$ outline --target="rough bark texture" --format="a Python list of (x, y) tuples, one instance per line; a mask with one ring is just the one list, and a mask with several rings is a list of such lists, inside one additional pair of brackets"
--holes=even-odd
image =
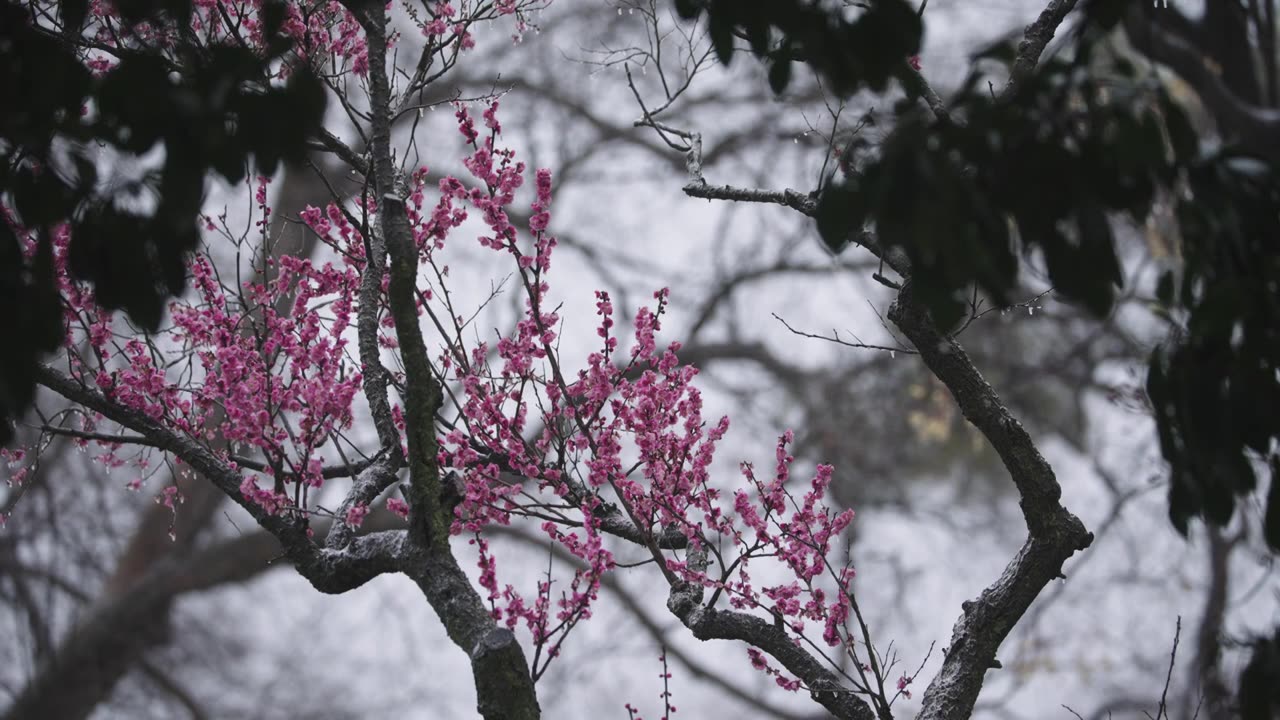
[(1044, 50), (1065, 18), (1076, 6), (1078, 0), (1051, 0), (1036, 20), (1025, 28), (1023, 38), (1019, 44), (1008, 82), (1002, 92), (1002, 97), (1011, 97), (1033, 72)]
[[(745, 642), (770, 655), (809, 688), (811, 697), (840, 720), (875, 720), (876, 715), (868, 703), (855, 695), (826, 663), (806, 651), (783, 625), (773, 623), (747, 613), (704, 606), (704, 587), (682, 581), (671, 588), (667, 604), (669, 610), (700, 640), (728, 640)], [(709, 561), (704, 548), (689, 553), (689, 567), (704, 571)]]
[(488, 720), (535, 720), (540, 717), (540, 709), (524, 652), (510, 632), (503, 635), (452, 554), (441, 553), (438, 548), (419, 545), (411, 541), (407, 543), (402, 556), (402, 569), (418, 586), (440, 619), (450, 639), (470, 656), (480, 716)]
[(681, 619), (698, 640), (728, 640), (745, 642), (767, 653), (811, 689), (811, 697), (833, 715), (842, 720), (874, 720), (876, 715), (870, 706), (851, 692), (835, 673), (797, 644), (794, 638), (782, 627), (750, 614), (704, 607), (696, 603)]
[(971, 716), (987, 670), (997, 666), (995, 652), (1047, 583), (1060, 576), (1063, 563), (1075, 552), (1087, 548), (1093, 538), (1080, 521), (1060, 504), (1061, 489), (1053, 472), (1021, 424), (1010, 413), (955, 340), (941, 333), (916, 298), (908, 281), (888, 315), (914, 345), (928, 368), (947, 386), (967, 420), (984, 434), (1004, 463), (1020, 495), (1020, 505), (1029, 530), (1029, 537), (1001, 576), (974, 600), (966, 602), (956, 623), (942, 667), (924, 693), (920, 720), (953, 720)]
[(481, 715), (488, 720), (531, 720), (541, 715), (527, 661), (513, 635), (501, 633), (451, 551), (449, 533), (453, 511), (442, 499), (435, 420), (442, 398), (420, 327), (416, 303), (418, 252), (404, 205), (405, 196), (394, 161), (391, 143), (392, 96), (386, 69), (386, 10), (379, 2), (365, 9), (362, 20), (369, 45), (371, 120), (370, 147), (379, 207), (379, 218), (391, 264), (388, 294), (406, 376), (405, 414), (408, 442), (411, 506), (409, 535), (400, 558), (400, 568), (417, 583), (442, 622), (450, 638), (470, 656)]

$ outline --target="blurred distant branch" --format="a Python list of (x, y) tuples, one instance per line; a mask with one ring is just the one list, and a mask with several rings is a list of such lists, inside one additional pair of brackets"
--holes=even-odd
[(1220, 131), (1226, 138), (1235, 140), (1245, 150), (1273, 161), (1280, 161), (1280, 109), (1264, 107), (1252, 103), (1231, 89), (1223, 73), (1216, 71), (1203, 48), (1197, 45), (1194, 38), (1179, 33), (1175, 25), (1153, 23), (1135, 5), (1125, 17), (1125, 28), (1132, 44), (1151, 59), (1170, 68), (1192, 87), (1218, 122)]

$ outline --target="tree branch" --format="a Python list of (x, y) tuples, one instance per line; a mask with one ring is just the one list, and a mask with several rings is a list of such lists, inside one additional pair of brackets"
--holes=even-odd
[(317, 590), (332, 594), (342, 593), (360, 586), (379, 575), (396, 570), (399, 537), (361, 538), (361, 542), (340, 550), (319, 549), (311, 542), (302, 523), (291, 518), (269, 514), (260, 506), (246, 499), (240, 491), (241, 476), (214, 453), (191, 438), (175, 433), (140, 412), (116, 404), (97, 392), (48, 367), (40, 366), (36, 374), (39, 384), (149, 439), (154, 446), (172, 454), (203, 475), (254, 518), (258, 524), (278, 539), (286, 556)]
[(470, 655), (480, 714), (487, 720), (535, 720), (541, 713), (525, 656), (511, 631), (498, 627), (450, 550), (451, 507), (442, 496), (435, 421), (443, 399), (419, 325), (416, 296), (419, 255), (406, 212), (405, 193), (398, 179), (391, 142), (392, 96), (387, 69), (387, 13), (382, 3), (370, 3), (355, 14), (365, 29), (368, 44), (371, 127), (371, 155), (378, 198), (379, 217), (390, 261), (388, 299), (406, 374), (405, 412), (410, 480), (410, 529), (399, 556), (401, 569), (417, 583), (442, 622), (451, 640)]
[(1001, 93), (1002, 98), (1012, 97), (1033, 72), (1045, 48), (1065, 18), (1076, 6), (1077, 0), (1051, 0), (1035, 21), (1025, 27), (1023, 40), (1019, 43), (1008, 81)]
[[(876, 715), (867, 703), (854, 695), (835, 673), (801, 647), (783, 626), (743, 612), (724, 610), (703, 606), (703, 586), (680, 582), (672, 586), (667, 604), (670, 611), (700, 640), (735, 640), (747, 643), (767, 653), (805, 684), (812, 698), (835, 716), (844, 720), (875, 720)], [(707, 559), (705, 547), (689, 552), (689, 567), (700, 570), (706, 567)]]
[(869, 705), (844, 687), (838, 676), (798, 645), (783, 627), (747, 613), (707, 608), (695, 603), (683, 616), (678, 610), (673, 610), (698, 640), (734, 640), (747, 643), (769, 654), (791, 673), (804, 682), (813, 699), (839, 719), (874, 720), (875, 714)]
[(1029, 537), (1001, 576), (973, 601), (968, 601), (954, 627), (951, 643), (942, 667), (925, 692), (919, 720), (940, 720), (970, 717), (988, 668), (997, 667), (996, 650), (1046, 585), (1061, 574), (1062, 565), (1074, 552), (1087, 548), (1092, 541), (1082, 522), (1060, 505), (1061, 488), (1053, 472), (1021, 424), (1010, 413), (955, 340), (942, 334), (915, 296), (909, 281), (887, 314), (915, 346), (929, 370), (947, 386), (965, 417), (984, 434), (1005, 464), (1020, 495), (1020, 505), (1029, 530)]

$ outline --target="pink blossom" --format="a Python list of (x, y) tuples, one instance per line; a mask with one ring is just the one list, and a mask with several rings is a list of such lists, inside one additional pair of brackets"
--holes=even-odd
[(386, 508), (403, 519), (407, 519), (409, 514), (410, 509), (408, 503), (403, 500), (396, 498), (388, 498), (386, 502)]
[(369, 511), (368, 504), (354, 504), (347, 512), (344, 520), (347, 525), (353, 528), (358, 528), (363, 522)]
[(909, 699), (911, 698), (911, 692), (907, 688), (914, 678), (903, 674), (897, 681), (896, 685), (899, 692), (905, 697)]
[[(728, 486), (714, 478), (716, 451), (730, 428), (729, 418), (707, 416), (696, 368), (681, 361), (682, 346), (664, 326), (672, 295), (664, 287), (631, 317), (620, 318), (610, 293), (569, 288), (567, 305), (595, 302), (595, 340), (580, 356), (561, 349), (560, 296), (551, 294), (557, 242), (551, 235), (553, 176), (548, 168), (535, 171), (531, 188), (525, 188), (529, 166), (502, 141), (498, 103), (481, 112), (481, 128), (462, 104), (453, 113), (463, 142), (453, 149), (466, 172), (432, 183), (424, 166), (407, 175), (405, 210), (420, 268), (416, 310), (424, 327), (446, 328), (430, 356), (449, 389), (435, 460), (457, 491), (450, 533), (468, 536), (476, 548), (479, 585), (493, 619), (529, 635), (552, 658), (571, 629), (592, 614), (603, 577), (618, 564), (601, 518), (625, 518), (642, 536), (671, 531), (683, 534), (693, 547), (712, 542), (727, 561), (713, 570), (700, 568), (685, 551), (660, 553), (668, 577), (718, 593), (730, 608), (770, 619), (791, 636), (818, 628), (830, 647), (846, 645), (854, 570), (831, 566), (832, 553), (854, 516), (828, 505), (836, 468), (819, 464), (808, 478), (797, 478), (791, 430), (755, 449)], [(302, 209), (301, 220), (326, 247), (325, 260), (286, 255), (260, 260), (257, 274), (220, 273), (212, 251), (198, 252), (189, 263), (190, 294), (173, 302), (163, 341), (181, 349), (190, 369), (175, 369), (162, 342), (126, 336), (66, 270), (67, 231), (54, 235), (60, 288), (67, 300), (67, 340), (92, 350), (73, 360), (73, 374), (110, 402), (206, 447), (230, 447), (218, 457), (237, 477), (241, 505), (257, 515), (302, 521), (318, 509), (312, 489), (349, 492), (352, 479), (333, 476), (335, 439), (348, 437), (368, 372), (351, 340), (372, 327), (371, 344), (399, 347), (384, 284), (362, 287), (368, 262), (363, 214), (377, 212), (377, 198), (344, 206), (335, 203)], [(470, 309), (454, 308), (447, 261), (457, 245), (472, 253), (477, 245), (506, 265), (517, 300), (515, 323), (480, 339), (466, 327)], [(330, 3), (305, 16), (291, 11), (284, 30), (312, 53), (358, 71), (369, 62), (362, 30), (340, 4)], [(485, 535), (492, 527), (523, 523), (575, 559), (525, 583), (508, 582)], [(468, 22), (450, 3), (432, 3), (424, 32), (442, 36), (449, 25), (465, 47)], [(145, 459), (107, 442), (93, 447), (98, 463), (141, 473)], [(254, 220), (265, 234), (272, 220), (267, 178), (257, 178), (252, 189)], [(405, 454), (413, 422), (391, 392), (391, 439)], [(764, 651), (747, 648), (751, 664), (792, 692), (803, 684), (773, 667)], [(354, 529), (364, 522), (370, 507), (355, 503), (338, 519)], [(201, 9), (200, 20), (211, 33), (227, 32), (224, 21)], [(410, 504), (395, 497), (385, 500), (387, 510), (407, 519)], [(402, 366), (388, 362), (393, 389), (407, 384)], [(156, 497), (172, 509), (182, 498), (175, 485)], [(356, 328), (362, 309), (375, 311), (373, 325)], [(204, 218), (212, 240), (228, 225)], [(85, 414), (85, 430), (104, 419)], [(17, 464), (23, 456), (11, 451), (0, 456)], [(529, 214), (527, 230), (512, 220)]]
[(186, 501), (176, 485), (170, 485), (162, 490), (155, 498), (155, 502), (176, 511), (176, 505)]

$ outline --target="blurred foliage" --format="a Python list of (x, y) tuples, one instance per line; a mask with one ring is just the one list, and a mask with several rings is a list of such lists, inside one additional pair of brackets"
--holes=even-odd
[(1280, 711), (1280, 629), (1277, 629), (1272, 637), (1255, 640), (1250, 660), (1242, 673), (1239, 693), (1240, 717), (1244, 720), (1272, 720)]
[[(1010, 77), (1018, 49), (1011, 40), (979, 53), (968, 77), (940, 114), (909, 98), (898, 105), (896, 129), (878, 146), (856, 137), (839, 171), (822, 186), (816, 223), (824, 244), (837, 253), (865, 228), (873, 228), (883, 250), (900, 248), (910, 260), (911, 282), (941, 327), (954, 329), (965, 316), (967, 295), (976, 287), (1001, 306), (1008, 306), (1019, 283), (1020, 257), (1040, 256), (1057, 294), (1101, 319), (1109, 315), (1123, 280), (1111, 219), (1126, 215), (1141, 228), (1159, 198), (1172, 198), (1181, 262), (1158, 279), (1157, 309), (1172, 327), (1171, 337), (1149, 359), (1147, 385), (1163, 455), (1170, 468), (1170, 521), (1185, 536), (1194, 517), (1222, 527), (1231, 521), (1238, 500), (1257, 489), (1259, 472), (1270, 478), (1262, 531), (1270, 548), (1280, 552), (1280, 167), (1231, 147), (1202, 141), (1180, 103), (1123, 58), (1112, 58), (1102, 73), (1093, 54), (1127, 13), (1144, 12), (1156, 23), (1159, 9), (1129, 0), (1092, 0), (1084, 5), (1069, 60), (1050, 56), (1006, 96), (997, 96), (982, 61), (996, 61)], [(769, 84), (780, 93), (791, 77), (790, 60), (803, 60), (836, 92), (847, 97), (865, 85), (878, 91), (919, 44), (920, 28), (903, 2), (871, 2), (854, 24), (818, 2), (786, 1), (676, 0), (677, 9), (687, 20), (705, 12), (718, 59), (730, 62), (736, 37), (746, 37), (754, 54), (769, 65)], [(1240, 683), (1240, 711), (1247, 720), (1270, 718), (1280, 703), (1280, 629), (1274, 637), (1259, 639)], [(947, 419), (915, 412), (933, 423), (909, 428), (945, 428)]]
[[(992, 447), (957, 409), (949, 391), (921, 363), (881, 353), (825, 378), (798, 400), (809, 418), (800, 425), (809, 431), (798, 435), (795, 454), (810, 461), (832, 463), (838, 470), (833, 490), (840, 504), (860, 510), (878, 506), (907, 504), (921, 482), (944, 477), (957, 498), (989, 505), (1014, 490), (1004, 478), (1003, 463)], [(1098, 364), (1119, 357), (1141, 358), (1141, 352), (1116, 328), (1099, 328), (1068, 306), (1052, 302), (1030, 314), (1023, 308), (985, 316), (981, 331), (963, 335), (966, 351), (990, 382), (1000, 389), (1003, 400), (1033, 435), (1055, 435), (1076, 448), (1085, 446), (1088, 428), (1079, 393), (1092, 382)], [(1020, 298), (1034, 297), (1036, 292), (1030, 288), (1016, 292)], [(849, 428), (858, 428), (858, 442), (848, 442)]]
[(953, 329), (963, 317), (973, 284), (1000, 306), (1008, 306), (1019, 275), (1019, 254), (1041, 253), (1057, 293), (1102, 317), (1109, 313), (1122, 279), (1109, 217), (1124, 212), (1142, 224), (1160, 187), (1171, 187), (1198, 153), (1198, 140), (1180, 107), (1159, 87), (1139, 83), (1134, 65), (1118, 58), (1105, 82), (1087, 70), (1093, 45), (1086, 42), (1072, 59), (1050, 58), (1008, 98), (996, 97), (988, 85), (987, 59), (1011, 66), (1016, 48), (1004, 42), (976, 56), (974, 69), (948, 104), (949, 117), (939, 118), (913, 101), (900, 103), (896, 127), (884, 143), (872, 148), (864, 139), (852, 149), (857, 170), (827, 184), (821, 197), (817, 221), (824, 242), (835, 251), (843, 250), (854, 231), (872, 223), (882, 246), (903, 248), (910, 260), (917, 293), (929, 304), (937, 323)]
[[(1110, 58), (1106, 74), (1099, 73), (1094, 52), (1134, 4), (1128, 0), (1095, 0), (1086, 5), (1068, 58), (1048, 57), (1008, 95), (998, 96), (987, 72), (993, 61), (1009, 76), (1018, 50), (1011, 40), (979, 52), (969, 75), (940, 115), (911, 98), (898, 104), (895, 130), (880, 144), (855, 137), (845, 169), (823, 183), (816, 222), (824, 243), (838, 253), (864, 228), (872, 227), (883, 249), (901, 248), (910, 260), (913, 285), (941, 326), (954, 329), (965, 315), (966, 300), (975, 286), (998, 305), (1008, 306), (1019, 281), (1020, 257), (1040, 256), (1058, 295), (1102, 318), (1110, 313), (1123, 280), (1111, 220), (1125, 214), (1141, 227), (1158, 197), (1173, 197), (1184, 263), (1159, 281), (1158, 302), (1178, 333), (1151, 355), (1148, 382), (1163, 453), (1171, 468), (1170, 519), (1183, 534), (1194, 516), (1222, 526), (1231, 519), (1238, 498), (1255, 490), (1260, 469), (1271, 478), (1263, 531), (1272, 549), (1280, 549), (1280, 456), (1272, 449), (1280, 439), (1280, 191), (1276, 167), (1226, 146), (1211, 150), (1164, 87), (1123, 58)], [(678, 0), (677, 7), (686, 18), (705, 13), (719, 59), (730, 60), (735, 36), (746, 36), (755, 55), (772, 64), (795, 49), (834, 90), (846, 95), (865, 85), (877, 90), (918, 45), (920, 28), (903, 2), (872, 2), (852, 24), (822, 4)], [(876, 38), (853, 37), (854, 27), (875, 27)], [(797, 17), (789, 24), (779, 18), (788, 12)]]
[[(200, 239), (198, 221), (210, 169), (233, 183), (244, 179), (250, 158), (260, 173), (272, 174), (281, 161), (300, 161), (323, 118), (327, 98), (322, 82), (307, 68), (294, 69), (287, 82), (272, 81), (274, 63), (290, 48), (290, 40), (279, 33), (286, 14), (281, 3), (264, 3), (262, 10), (264, 52), (241, 45), (201, 46), (189, 32), (191, 0), (131, 0), (113, 5), (128, 24), (147, 20), (155, 29), (169, 28), (176, 42), (163, 54), (153, 49), (123, 46), (113, 51), (120, 62), (99, 77), (90, 72), (80, 40), (88, 9), (86, 0), (62, 0), (60, 29), (32, 20), (32, 9), (8, 0), (0, 8), (0, 165), (0, 198), (8, 215), (0, 221), (0, 334), (10, 346), (0, 358), (0, 445), (12, 440), (11, 422), (33, 401), (35, 368), (40, 355), (56, 350), (63, 340), (60, 297), (55, 284), (52, 242), (56, 226), (70, 225), (69, 267), (74, 277), (92, 283), (99, 303), (109, 309), (124, 309), (141, 328), (154, 332), (162, 319), (165, 301), (186, 288), (185, 259)], [(164, 149), (160, 167), (141, 178), (110, 177), (116, 168), (150, 154), (159, 144)], [(18, 233), (30, 231), (37, 237), (34, 253), (24, 253)]]
[(804, 0), (674, 0), (677, 11), (685, 20), (695, 20), (705, 14), (712, 46), (721, 64), (730, 65), (739, 38), (746, 40), (752, 54), (767, 64), (769, 84), (775, 93), (781, 94), (790, 82), (793, 62), (802, 62), (811, 65), (838, 95), (850, 95), (864, 87), (880, 92), (884, 90), (904, 59), (919, 52), (923, 25), (918, 13), (902, 0), (870, 0), (861, 4), (865, 9), (853, 21), (821, 4)]

